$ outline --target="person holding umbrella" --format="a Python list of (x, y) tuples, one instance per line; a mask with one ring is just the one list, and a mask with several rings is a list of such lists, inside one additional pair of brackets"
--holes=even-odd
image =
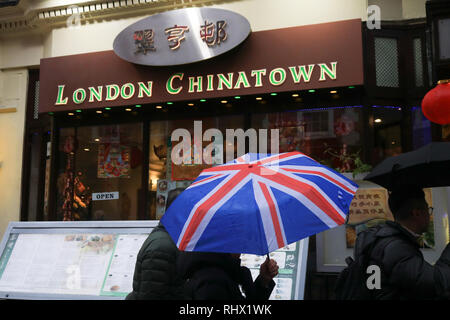
[(241, 266), (240, 254), (218, 253), (182, 252), (178, 261), (180, 274), (187, 280), (186, 289), (186, 295), (193, 300), (268, 300), (275, 285), (273, 279), (278, 273), (278, 266), (275, 260), (267, 258), (260, 268), (260, 273), (254, 282), (251, 273), (248, 268)]
[[(390, 192), (388, 204), (393, 213), (395, 221), (387, 221), (384, 225), (373, 227), (358, 234), (355, 246), (355, 261), (361, 255), (368, 255), (368, 264), (360, 266), (364, 269), (371, 265), (379, 266), (381, 272), (380, 287), (373, 290), (360, 291), (357, 296), (347, 297), (340, 297), (341, 293), (337, 292), (338, 299), (365, 300), (411, 300), (446, 299), (450, 298), (450, 245), (449, 243), (434, 266), (426, 262), (420, 249), (418, 240), (421, 234), (427, 230), (430, 219), (430, 214), (433, 208), (428, 206), (422, 188), (418, 186), (405, 185)], [(358, 285), (355, 279), (346, 279), (354, 286)], [(361, 274), (366, 274), (366, 270), (359, 270)]]
[(273, 279), (278, 273), (278, 266), (275, 261), (268, 258), (261, 266), (260, 273), (254, 282), (249, 269), (240, 266), (239, 253), (254, 254), (262, 256), (317, 233), (342, 225), (345, 221), (349, 211), (350, 204), (358, 188), (356, 184), (334, 170), (322, 165), (307, 155), (296, 151), (278, 154), (265, 154), (247, 153), (230, 162), (203, 170), (197, 178), (173, 203), (161, 220), (179, 250), (185, 252), (180, 255), (179, 262), (180, 273), (188, 280), (189, 295), (194, 299), (226, 299), (230, 300), (253, 299), (268, 299), (274, 287)]

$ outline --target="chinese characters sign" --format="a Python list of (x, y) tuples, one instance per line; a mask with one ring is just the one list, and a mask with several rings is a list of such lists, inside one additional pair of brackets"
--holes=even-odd
[[(225, 29), (227, 24), (224, 20), (219, 21), (215, 24), (206, 20), (204, 25), (201, 26), (199, 37), (208, 46), (212, 46), (219, 45), (227, 39), (227, 33)], [(136, 49), (135, 53), (140, 53), (147, 54), (147, 51), (155, 51), (156, 49), (154, 42), (154, 29), (147, 29), (149, 30), (134, 31), (133, 38), (135, 41)], [(164, 32), (167, 36), (168, 45), (171, 50), (176, 50), (180, 48), (182, 41), (186, 39), (186, 33), (190, 31), (189, 26), (179, 26), (175, 24), (173, 27), (169, 27), (164, 30)]]
[(387, 200), (388, 196), (387, 190), (383, 188), (369, 188), (365, 189), (359, 188), (349, 208), (349, 219), (346, 226), (346, 240), (347, 248), (353, 248), (355, 243), (358, 231), (375, 225), (379, 223), (382, 223), (387, 220), (393, 220), (393, 216), (389, 208)]
[(388, 207), (387, 198), (387, 190), (382, 188), (367, 189), (363, 189), (359, 188), (350, 206), (349, 213), (349, 219), (348, 224), (357, 224), (369, 221), (375, 219), (382, 219), (393, 220), (392, 214)]
[(215, 8), (188, 8), (165, 12), (148, 17), (133, 24), (121, 32), (116, 38), (113, 45), (115, 53), (121, 58), (130, 62), (143, 65), (160, 66), (178, 65), (191, 63), (211, 58), (224, 53), (234, 48), (244, 41), (250, 33), (250, 25), (247, 19), (236, 13), (227, 10)]

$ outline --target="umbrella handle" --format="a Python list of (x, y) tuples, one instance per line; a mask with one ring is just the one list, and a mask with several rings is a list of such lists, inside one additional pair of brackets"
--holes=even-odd
[(270, 262), (270, 257), (268, 252), (267, 254), (267, 258)]

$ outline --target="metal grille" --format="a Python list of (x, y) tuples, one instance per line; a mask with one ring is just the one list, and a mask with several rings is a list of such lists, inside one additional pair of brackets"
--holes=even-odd
[(397, 39), (391, 38), (375, 38), (375, 54), (376, 76), (376, 85), (380, 87), (399, 87), (399, 79), (398, 56), (398, 48)]
[(39, 90), (40, 82), (38, 81), (36, 81), (35, 88), (35, 94), (33, 114), (33, 119), (35, 119), (35, 120), (39, 118)]
[(415, 38), (413, 43), (414, 49), (414, 54), (415, 84), (416, 87), (423, 87), (424, 85), (423, 63), (422, 54), (422, 43), (420, 38)]

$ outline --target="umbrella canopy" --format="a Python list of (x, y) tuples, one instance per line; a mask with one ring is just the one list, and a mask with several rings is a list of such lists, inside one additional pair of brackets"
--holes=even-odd
[(350, 180), (335, 171), (320, 164), (311, 158), (299, 152), (291, 152), (275, 155), (247, 154), (231, 162), (204, 170), (189, 188), (178, 196), (164, 215), (161, 221), (179, 249), (183, 251), (245, 253), (263, 255), (304, 238), (344, 223), (351, 203), (358, 186)]
[(364, 179), (373, 182), (391, 190), (407, 185), (417, 185), (423, 188), (431, 187), (450, 186), (450, 142), (433, 142), (423, 147), (411, 152), (404, 153), (400, 155), (388, 158), (383, 161), (372, 170)]

